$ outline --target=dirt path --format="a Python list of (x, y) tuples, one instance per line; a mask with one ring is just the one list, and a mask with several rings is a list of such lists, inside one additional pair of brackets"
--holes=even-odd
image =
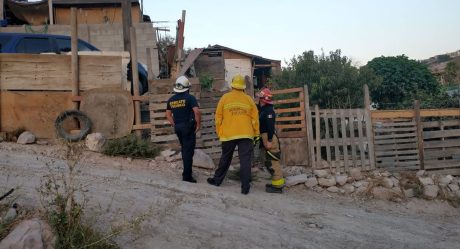
[[(451, 207), (444, 202), (431, 202), (416, 200), (399, 204), (386, 202), (364, 201), (332, 194), (316, 193), (301, 187), (291, 188), (282, 195), (271, 195), (263, 192), (264, 180), (256, 183), (248, 196), (244, 196), (239, 193), (239, 182), (227, 181), (219, 188), (205, 184), (206, 172), (198, 172), (199, 184), (192, 184), (179, 181), (180, 171), (168, 166), (149, 167), (148, 161), (135, 160), (130, 162), (124, 158), (109, 158), (97, 154), (89, 153), (84, 161), (86, 166), (82, 169), (81, 180), (90, 184), (86, 194), (89, 198), (87, 213), (93, 213), (98, 220), (97, 225), (103, 228), (115, 223), (120, 223), (125, 218), (136, 217), (148, 213), (141, 227), (120, 237), (116, 241), (124, 248), (388, 248), (460, 248), (460, 210)], [(40, 177), (47, 172), (46, 162), (56, 168), (62, 168), (63, 162), (55, 159), (56, 147), (50, 146), (19, 146), (14, 144), (0, 143), (0, 189), (15, 186), (20, 186), (18, 202), (33, 206), (38, 204), (36, 189), (40, 183)]]

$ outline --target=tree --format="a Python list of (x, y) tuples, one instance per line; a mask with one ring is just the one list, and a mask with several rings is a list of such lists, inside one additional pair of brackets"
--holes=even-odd
[(372, 59), (362, 70), (370, 69), (383, 79), (380, 85), (370, 87), (372, 100), (377, 103), (379, 108), (386, 109), (406, 107), (410, 107), (415, 99), (420, 99), (423, 103), (423, 99), (435, 101), (439, 98), (444, 96), (441, 91), (441, 87), (425, 64), (410, 59), (404, 55), (393, 57), (380, 57)]
[(447, 63), (444, 74), (445, 79), (448, 84), (455, 84), (457, 80), (457, 71), (459, 70), (459, 66), (455, 61), (451, 61)]
[(317, 104), (322, 108), (350, 108), (363, 106), (363, 85), (368, 84), (374, 86), (378, 85), (381, 80), (370, 70), (366, 69), (362, 72), (352, 65), (349, 58), (341, 54), (341, 50), (331, 51), (328, 56), (323, 53), (319, 55), (315, 55), (314, 51), (307, 51), (298, 56), (294, 56), (283, 70), (280, 75), (275, 76), (272, 80), (275, 88), (282, 88), (301, 87), (305, 84), (309, 87), (310, 93), (310, 99), (312, 104)]
[(169, 73), (168, 54), (168, 48), (171, 46), (175, 45), (175, 39), (169, 35), (165, 35), (167, 36), (160, 37), (158, 41), (158, 46), (160, 73), (160, 78), (165, 78), (169, 77)]

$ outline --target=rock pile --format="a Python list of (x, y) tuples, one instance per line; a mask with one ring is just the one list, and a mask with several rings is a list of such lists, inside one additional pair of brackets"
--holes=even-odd
[(460, 198), (460, 178), (449, 175), (443, 175), (429, 174), (425, 171), (421, 171), (412, 173), (391, 173), (387, 171), (379, 170), (364, 173), (360, 169), (354, 168), (347, 173), (334, 173), (327, 169), (313, 170), (312, 174), (304, 173), (286, 177), (286, 186), (289, 187), (296, 185), (303, 184), (308, 188), (320, 192), (325, 190), (333, 193), (364, 195), (378, 199), (385, 200), (400, 201), (404, 198), (411, 198), (415, 197), (428, 199), (445, 198), (443, 199), (456, 198)]

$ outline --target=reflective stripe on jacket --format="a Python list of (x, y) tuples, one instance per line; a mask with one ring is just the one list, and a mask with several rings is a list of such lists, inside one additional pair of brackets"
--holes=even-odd
[(227, 141), (245, 138), (253, 139), (254, 137), (259, 135), (259, 122), (258, 111), (253, 99), (242, 91), (233, 89), (232, 91), (223, 95), (218, 104), (216, 111), (215, 118), (216, 132), (220, 141)]

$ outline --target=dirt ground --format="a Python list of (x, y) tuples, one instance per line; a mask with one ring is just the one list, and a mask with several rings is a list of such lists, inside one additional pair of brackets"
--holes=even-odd
[[(129, 231), (116, 238), (116, 242), (124, 248), (316, 248), (460, 248), (460, 210), (442, 201), (429, 201), (413, 199), (399, 203), (369, 200), (323, 192), (317, 193), (307, 189), (303, 185), (287, 189), (283, 195), (264, 193), (265, 175), (260, 176), (247, 196), (240, 194), (239, 182), (228, 180), (219, 187), (209, 186), (205, 181), (211, 172), (196, 169), (198, 184), (180, 182), (180, 168), (168, 163), (152, 163), (147, 160), (128, 160), (124, 158), (112, 158), (89, 152), (83, 157), (79, 180), (87, 186), (85, 195), (88, 199), (86, 212), (88, 219), (94, 221), (97, 227), (105, 230), (113, 224), (121, 224), (128, 219), (138, 218), (143, 220), (140, 227)], [(8, 143), (0, 143), (0, 193), (13, 186), (19, 189), (14, 193), (20, 206), (39, 207), (38, 187), (42, 176), (48, 172), (47, 164), (57, 171), (65, 167), (62, 160), (57, 159), (58, 147), (34, 145), (24, 146)]]

